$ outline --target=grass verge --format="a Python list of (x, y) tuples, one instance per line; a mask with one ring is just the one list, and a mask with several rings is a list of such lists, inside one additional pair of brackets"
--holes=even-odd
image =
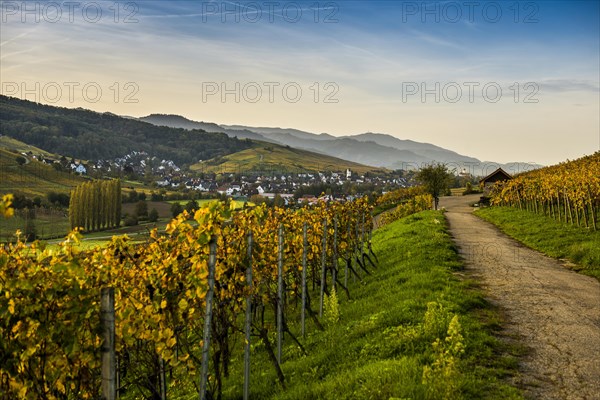
[(554, 258), (567, 259), (573, 263), (570, 268), (578, 272), (600, 279), (600, 232), (590, 230), (584, 227), (569, 225), (559, 222), (550, 217), (510, 207), (488, 207), (477, 210), (474, 214), (499, 227), (504, 233), (529, 247)]
[[(286, 378), (286, 390), (282, 389), (261, 345), (256, 340), (253, 344), (251, 399), (522, 399), (518, 390), (504, 380), (516, 373), (517, 359), (510, 348), (494, 336), (494, 331), (500, 329), (501, 319), (471, 281), (459, 280), (454, 273), (462, 267), (450, 238), (441, 212), (427, 211), (401, 219), (374, 232), (373, 246), (380, 263), (371, 276), (363, 276), (364, 281), (349, 284), (352, 298), (348, 300), (342, 291), (338, 292), (339, 302), (329, 300), (324, 317), (327, 327), (324, 332), (317, 331), (309, 322), (307, 337), (301, 340), (307, 351), (305, 356), (289, 339), (284, 348), (282, 368)], [(242, 341), (238, 339), (230, 377), (224, 384), (223, 399), (238, 399), (242, 397)], [(288, 320), (293, 332), (299, 332), (296, 315), (290, 313)]]

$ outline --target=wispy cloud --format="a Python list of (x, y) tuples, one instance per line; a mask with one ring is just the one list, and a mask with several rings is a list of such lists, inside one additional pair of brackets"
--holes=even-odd
[[(109, 18), (93, 25), (80, 17), (71, 23), (64, 19), (59, 23), (22, 23), (17, 18), (0, 25), (1, 39), (0, 72), (2, 81), (101, 81), (106, 83), (135, 81), (139, 85), (141, 100), (138, 105), (106, 104), (111, 112), (136, 115), (147, 111), (185, 113), (189, 118), (255, 125), (287, 125), (318, 132), (327, 131), (334, 134), (371, 130), (408, 135), (413, 139), (440, 142), (455, 140), (455, 148), (482, 158), (494, 159), (491, 148), (480, 141), (481, 132), (519, 131), (558, 134), (576, 122), (578, 143), (588, 143), (587, 138), (598, 125), (597, 118), (591, 111), (598, 102), (599, 83), (598, 24), (592, 17), (597, 14), (560, 2), (544, 3), (544, 13), (538, 24), (515, 24), (510, 14), (504, 24), (492, 24), (462, 19), (459, 23), (422, 23), (420, 17), (403, 24), (400, 6), (395, 2), (338, 2), (337, 23), (324, 23), (323, 19), (331, 9), (327, 2), (319, 2), (318, 22), (314, 21), (313, 2), (297, 2), (304, 15), (296, 24), (282, 18), (281, 5), (272, 12), (260, 1), (262, 17), (257, 24), (228, 16), (224, 24), (220, 14), (201, 9), (203, 2), (179, 1), (138, 1), (137, 23), (115, 23)], [(540, 102), (523, 112), (523, 104), (408, 104), (401, 102), (403, 82), (445, 83), (466, 81), (497, 82), (509, 93), (508, 87), (514, 83), (536, 82), (540, 88)], [(307, 101), (299, 104), (280, 102), (261, 104), (200, 102), (202, 83), (207, 81), (226, 82), (300, 82), (305, 89)], [(336, 82), (339, 86), (340, 104), (326, 105), (312, 101), (309, 87), (315, 83)], [(248, 2), (212, 1), (215, 6), (233, 8), (249, 17), (258, 16)], [(570, 116), (556, 111), (564, 105), (580, 104)], [(557, 157), (566, 147), (557, 145), (552, 157)], [(97, 1), (107, 11), (114, 2)], [(527, 134), (521, 133), (527, 148)], [(83, 107), (100, 105), (76, 104)]]
[(600, 93), (600, 84), (597, 80), (596, 82), (591, 81), (568, 79), (555, 79), (551, 80), (543, 80), (539, 81), (540, 91), (554, 92), (556, 93), (575, 92), (585, 92)]

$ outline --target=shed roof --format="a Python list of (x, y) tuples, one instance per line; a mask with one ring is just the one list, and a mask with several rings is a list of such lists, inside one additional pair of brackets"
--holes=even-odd
[(496, 170), (479, 181), (480, 184), (491, 183), (499, 181), (507, 180), (511, 180), (512, 178), (513, 177), (501, 168), (496, 169)]

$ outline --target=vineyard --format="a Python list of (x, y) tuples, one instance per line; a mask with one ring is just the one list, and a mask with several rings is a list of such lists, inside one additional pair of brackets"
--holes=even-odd
[(496, 183), (491, 192), (491, 203), (495, 205), (506, 205), (546, 215), (560, 221), (597, 230), (599, 221), (598, 213), (600, 205), (600, 151), (595, 154), (571, 161), (525, 173), (517, 176), (512, 180)]
[[(235, 211), (221, 203), (211, 203), (191, 216), (185, 213), (172, 221), (164, 232), (152, 231), (148, 242), (142, 245), (130, 243), (127, 237), (115, 237), (104, 247), (89, 251), (79, 251), (77, 244), (81, 237), (77, 230), (71, 233), (58, 249), (51, 249), (38, 242), (27, 244), (22, 241), (0, 248), (0, 312), (3, 317), (0, 327), (0, 390), (3, 398), (60, 399), (98, 398), (112, 392), (140, 394), (145, 397), (167, 398), (167, 388), (190, 380), (202, 398), (219, 398), (223, 380), (229, 373), (233, 336), (245, 336), (245, 362), (249, 371), (251, 340), (258, 339), (264, 347), (282, 386), (286, 379), (281, 368), (284, 336), (302, 348), (300, 336), (305, 334), (307, 319), (315, 329), (324, 329), (322, 322), (324, 303), (337, 292), (350, 296), (348, 279), (360, 280), (376, 267), (376, 257), (370, 248), (371, 207), (365, 198), (353, 202), (324, 204), (298, 210), (258, 207)], [(287, 320), (290, 311), (301, 314), (301, 332), (291, 332)], [(1, 212), (10, 216), (9, 197), (3, 200)], [(246, 374), (245, 397), (250, 393)]]
[(394, 206), (392, 210), (384, 214), (380, 220), (382, 225), (388, 224), (406, 216), (422, 211), (430, 209), (433, 203), (433, 197), (427, 193), (424, 187), (418, 186), (399, 189), (386, 193), (378, 198), (376, 204), (385, 207), (389, 205)]

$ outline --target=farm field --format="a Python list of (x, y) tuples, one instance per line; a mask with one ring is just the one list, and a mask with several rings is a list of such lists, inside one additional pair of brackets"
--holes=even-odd
[[(147, 233), (150, 228), (156, 226), (163, 229), (172, 218), (170, 208), (170, 204), (166, 202), (156, 202), (148, 201), (148, 210), (156, 208), (159, 214), (159, 219), (156, 224), (152, 223), (142, 222), (138, 225), (128, 227), (122, 226), (119, 228), (84, 234), (83, 243), (89, 246), (87, 242), (93, 239), (98, 244), (105, 242), (113, 235), (132, 234), (141, 234), (144, 238), (148, 237)], [(50, 240), (53, 242), (57, 242), (63, 239), (70, 231), (70, 225), (67, 210), (50, 210), (52, 211), (41, 210), (36, 213), (35, 224), (38, 236), (40, 240)], [(26, 219), (17, 213), (13, 218), (2, 220), (0, 226), (0, 241), (9, 241), (14, 239), (14, 234), (19, 228), (23, 233), (26, 223)], [(122, 206), (123, 214), (128, 213), (132, 214), (135, 209), (135, 203), (124, 203)], [(100, 237), (105, 239), (94, 239)]]
[[(70, 231), (70, 226), (67, 211), (55, 210), (45, 210), (42, 212), (37, 212), (36, 217), (34, 221), (38, 237), (42, 239), (63, 238)], [(18, 213), (13, 218), (0, 220), (0, 242), (4, 242), (14, 240), (14, 235), (17, 230), (24, 232), (26, 224), (26, 219)]]

